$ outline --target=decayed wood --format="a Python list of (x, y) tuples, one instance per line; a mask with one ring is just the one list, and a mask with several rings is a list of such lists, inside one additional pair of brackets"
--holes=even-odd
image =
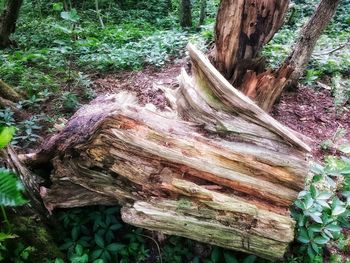
[(263, 0), (259, 1), (253, 0), (222, 0), (218, 11), (215, 29), (215, 50), (213, 55), (213, 59), (217, 68), (223, 75), (228, 80), (235, 85), (240, 84), (242, 78), (247, 70), (253, 70), (257, 72), (264, 70), (261, 59), (256, 57), (263, 46), (269, 41), (281, 26), (285, 17), (289, 4), (290, 0)]
[(4, 82), (5, 81), (0, 80), (0, 97), (2, 97), (2, 99), (8, 100), (13, 102), (17, 102), (22, 99), (22, 96), (17, 93), (13, 88)]
[(28, 156), (27, 162), (37, 166), (49, 162), (53, 165), (51, 176), (52, 186), (48, 188), (41, 187), (41, 194), (47, 209), (62, 208), (99, 204), (122, 204), (122, 220), (134, 225), (171, 234), (183, 236), (228, 248), (253, 253), (265, 258), (281, 258), (293, 236), (295, 224), (289, 213), (289, 207), (303, 188), (308, 168), (307, 154), (310, 148), (303, 142), (305, 138), (280, 124), (233, 87), (226, 80), (195, 47), (190, 45), (189, 49), (193, 67), (193, 79), (183, 70), (179, 79), (180, 86), (176, 93), (176, 112), (169, 114), (160, 113), (138, 105), (134, 96), (126, 93), (101, 97), (80, 109), (68, 122), (63, 130), (44, 144), (38, 152)]
[(273, 106), (285, 87), (292, 85), (296, 86), (298, 80), (302, 75), (318, 39), (324, 29), (329, 23), (340, 1), (341, 0), (321, 0), (313, 15), (303, 28), (291, 54), (288, 58), (280, 67), (274, 71), (265, 68), (264, 62), (264, 58), (259, 56), (259, 52), (262, 48), (273, 36), (281, 26), (285, 17), (290, 1), (266, 0), (261, 1), (251, 0), (222, 0), (219, 9), (215, 29), (215, 48), (211, 55), (213, 61), (216, 67), (230, 83), (249, 97), (260, 107), (267, 112), (271, 111)]

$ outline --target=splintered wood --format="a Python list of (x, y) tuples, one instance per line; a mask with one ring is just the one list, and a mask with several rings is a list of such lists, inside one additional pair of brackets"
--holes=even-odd
[(193, 66), (192, 78), (183, 70), (179, 78), (180, 86), (176, 92), (176, 110), (171, 113), (156, 112), (138, 105), (132, 94), (124, 93), (102, 97), (83, 107), (73, 116), (62, 131), (53, 137), (36, 153), (28, 156), (27, 162), (34, 164), (52, 163), (53, 167), (51, 176), (52, 186), (41, 191), (47, 208), (51, 209), (100, 204), (119, 204), (123, 206), (122, 217), (125, 222), (136, 226), (181, 236), (231, 249), (248, 252), (269, 259), (282, 258), (288, 245), (293, 239), (295, 222), (290, 216), (289, 207), (303, 188), (305, 177), (309, 170), (307, 158), (310, 149), (306, 143), (307, 139), (284, 126), (275, 120), (229, 83), (194, 46), (189, 45), (189, 51)]

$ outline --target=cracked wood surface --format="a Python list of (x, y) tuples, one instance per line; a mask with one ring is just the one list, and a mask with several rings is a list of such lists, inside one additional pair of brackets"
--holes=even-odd
[(303, 136), (283, 126), (267, 114), (241, 93), (232, 87), (195, 47), (189, 46), (193, 67), (193, 79), (183, 70), (179, 79), (180, 86), (176, 92), (176, 111), (169, 113), (159, 112), (137, 105), (135, 96), (125, 92), (98, 98), (88, 105), (84, 106), (69, 120), (64, 129), (43, 145), (39, 151), (28, 156), (26, 162), (33, 165), (51, 163), (53, 167), (51, 174), (51, 188), (41, 188), (41, 195), (48, 210), (89, 205), (118, 203), (123, 206), (122, 213), (123, 220), (137, 226), (182, 236), (228, 248), (252, 253), (265, 258), (281, 258), (294, 236), (294, 222), (290, 216), (289, 207), (304, 187), (304, 180), (308, 170), (308, 147)]

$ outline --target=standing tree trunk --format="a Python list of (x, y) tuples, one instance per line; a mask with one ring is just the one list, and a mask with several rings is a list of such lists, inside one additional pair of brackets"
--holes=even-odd
[(208, 0), (201, 0), (200, 5), (200, 10), (199, 21), (198, 25), (199, 27), (204, 24), (205, 19), (206, 15), (207, 1)]
[(19, 14), (20, 8), (23, 2), (23, 0), (8, 0), (7, 2), (7, 6), (3, 13), (1, 20), (0, 31), (0, 48), (5, 48), (11, 45), (10, 35), (15, 32), (16, 24)]
[(251, 0), (243, 0), (239, 1), (227, 0), (222, 0), (217, 17), (216, 30), (216, 43), (213, 54), (211, 54), (213, 62), (220, 72), (234, 85), (246, 95), (256, 102), (260, 107), (266, 111), (270, 111), (283, 90), (291, 81), (295, 81), (299, 78), (303, 71), (305, 66), (309, 60), (317, 40), (326, 26), (330, 21), (340, 0), (322, 0), (310, 20), (305, 26), (299, 39), (290, 57), (276, 71), (265, 69), (264, 59), (259, 56), (259, 52), (262, 48), (275, 34), (282, 24), (289, 5), (290, 0), (265, 0), (261, 1)]
[(181, 0), (180, 5), (180, 9), (179, 7), (180, 15), (179, 13), (180, 19), (180, 23), (181, 27), (185, 28), (188, 27), (192, 27), (192, 21), (191, 4), (191, 0)]
[(290, 77), (293, 85), (296, 85), (296, 83), (302, 75), (309, 61), (317, 41), (321, 35), (323, 31), (330, 22), (341, 0), (322, 0), (316, 9), (316, 10), (312, 16), (303, 28), (299, 37), (296, 43), (292, 53), (286, 62), (293, 68), (293, 72)]
[(218, 11), (215, 29), (215, 38), (214, 63), (217, 69), (233, 84), (238, 86), (241, 82), (247, 70), (252, 70), (260, 73), (264, 69), (262, 60), (258, 56), (261, 49), (274, 35), (281, 26), (285, 17), (289, 4), (290, 0), (265, 0), (261, 1), (251, 0), (222, 0)]

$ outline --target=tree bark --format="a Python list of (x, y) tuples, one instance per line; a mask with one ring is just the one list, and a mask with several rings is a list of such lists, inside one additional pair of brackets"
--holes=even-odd
[(264, 68), (263, 61), (258, 56), (260, 50), (274, 35), (281, 26), (285, 17), (289, 4), (290, 0), (265, 0), (261, 1), (251, 0), (222, 0), (218, 11), (215, 29), (216, 38), (215, 39), (215, 48), (213, 58), (216, 68), (234, 85), (239, 86), (247, 70), (252, 70), (256, 72), (261, 72)]
[(180, 15), (180, 23), (181, 27), (185, 28), (188, 27), (192, 27), (192, 21), (191, 0), (181, 0), (180, 3), (180, 9), (179, 7)]
[(23, 0), (8, 0), (6, 9), (3, 14), (1, 19), (0, 32), (0, 48), (5, 48), (10, 46), (11, 44), (10, 35), (15, 32), (16, 24), (19, 14), (20, 8), (23, 2)]
[(46, 207), (50, 210), (61, 207), (65, 208), (86, 205), (119, 203), (123, 206), (122, 217), (125, 222), (141, 227), (187, 237), (228, 248), (252, 253), (265, 258), (281, 258), (294, 236), (294, 222), (290, 216), (289, 207), (304, 187), (304, 180), (308, 170), (307, 156), (310, 150), (305, 137), (292, 131), (280, 124), (227, 82), (202, 53), (190, 45), (189, 51), (193, 66), (193, 80), (183, 69), (180, 78), (180, 86), (176, 93), (176, 111), (169, 113), (154, 112), (137, 105), (135, 97), (127, 93), (101, 97), (79, 110), (66, 125), (62, 131), (44, 144), (39, 151), (26, 157), (26, 164), (37, 165), (50, 164), (53, 168), (50, 176), (52, 183), (50, 188), (41, 187), (40, 192)]
[(204, 24), (205, 19), (206, 15), (207, 1), (208, 0), (201, 0), (200, 5), (200, 10), (199, 21), (198, 25), (200, 26)]
[(340, 0), (321, 0), (315, 12), (309, 21), (303, 28), (300, 36), (289, 58), (276, 70), (265, 69), (264, 59), (259, 56), (259, 52), (263, 46), (273, 37), (282, 24), (289, 5), (289, 0), (278, 1), (276, 0), (266, 0), (262, 1), (248, 0), (235, 1), (231, 0), (222, 0), (217, 18), (216, 27), (216, 40), (214, 52), (211, 55), (213, 62), (220, 72), (224, 75), (226, 79), (254, 101), (263, 109), (268, 112), (271, 111), (273, 106), (285, 87), (291, 84), (291, 82), (295, 84), (302, 74), (309, 60), (317, 41), (323, 30), (329, 23)]
[(304, 70), (308, 63), (318, 40), (324, 30), (330, 22), (341, 0), (321, 0), (314, 13), (309, 20), (304, 26), (296, 43), (295, 44), (293, 51), (287, 60), (286, 64), (290, 65), (293, 69), (290, 79), (292, 83), (295, 87), (297, 82), (303, 74)]

